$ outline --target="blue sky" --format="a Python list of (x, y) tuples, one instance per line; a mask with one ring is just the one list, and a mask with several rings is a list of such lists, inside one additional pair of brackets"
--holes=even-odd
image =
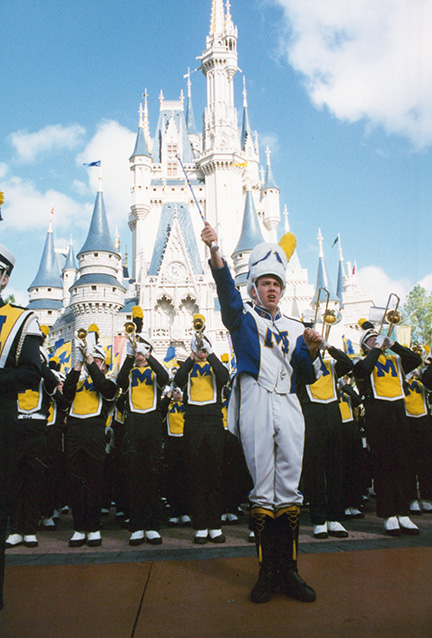
[[(315, 282), (318, 252), (316, 236), (321, 226), (328, 272), (335, 286), (338, 252), (332, 241), (340, 233), (345, 261), (356, 262), (362, 286), (373, 291), (377, 305), (392, 291), (404, 296), (418, 281), (432, 290), (432, 258), (430, 248), (430, 221), (432, 198), (432, 5), (426, 0), (240, 0), (231, 0), (231, 14), (239, 32), (239, 65), (246, 79), (251, 126), (258, 131), (264, 165), (266, 145), (270, 145), (273, 172), (281, 193), (281, 206), (287, 205), (291, 229), (297, 236), (300, 261), (308, 269), (310, 281)], [(101, 0), (60, 2), (56, 0), (4, 0), (0, 30), (0, 54), (2, 74), (0, 133), (0, 188), (5, 194), (0, 239), (16, 256), (18, 262), (10, 288), (24, 304), (27, 300), (26, 290), (36, 273), (46, 235), (50, 209), (54, 205), (54, 226), (57, 245), (66, 246), (72, 234), (76, 253), (84, 242), (97, 188), (97, 169), (86, 169), (82, 163), (103, 159), (105, 202), (112, 232), (118, 227), (123, 247), (131, 248), (127, 219), (129, 207), (128, 158), (133, 149), (138, 122), (138, 108), (145, 87), (149, 95), (150, 131), (155, 132), (161, 88), (166, 99), (177, 99), (186, 88), (184, 73), (197, 68), (209, 29), (211, 0), (130, 0)], [(192, 73), (193, 105), (198, 126), (205, 103), (205, 84), (202, 72)], [(242, 115), (242, 72), (236, 75), (236, 106)]]

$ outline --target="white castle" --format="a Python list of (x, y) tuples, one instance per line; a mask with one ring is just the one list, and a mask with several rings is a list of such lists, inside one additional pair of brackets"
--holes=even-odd
[[(154, 342), (157, 355), (163, 358), (169, 345), (189, 351), (193, 313), (205, 315), (208, 334), (217, 353), (228, 352), (227, 333), (222, 324), (215, 288), (208, 264), (208, 251), (200, 239), (202, 224), (201, 213), (218, 232), (222, 252), (230, 265), (238, 287), (246, 298), (247, 260), (253, 247), (261, 241), (277, 241), (279, 230), (289, 231), (287, 207), (281, 222), (280, 191), (273, 176), (269, 149), (262, 167), (257, 133), (251, 130), (245, 83), (243, 83), (243, 110), (241, 127), (234, 101), (234, 80), (238, 69), (237, 48), (238, 30), (232, 21), (230, 1), (212, 0), (210, 28), (200, 66), (206, 80), (207, 98), (201, 133), (197, 130), (192, 103), (190, 74), (187, 75), (187, 99), (168, 100), (160, 93), (160, 111), (154, 137), (150, 136), (147, 94), (140, 106), (139, 123), (135, 146), (129, 160), (131, 176), (131, 202), (128, 222), (132, 235), (132, 261), (129, 274), (126, 257), (120, 254), (118, 236), (114, 240), (107, 223), (101, 182), (87, 237), (75, 259), (72, 241), (62, 265), (55, 250), (51, 220), (38, 272), (29, 288), (30, 308), (35, 311), (41, 322), (51, 328), (49, 342), (52, 346), (57, 339), (73, 340), (75, 331), (94, 323), (98, 324), (103, 343), (112, 343), (115, 336), (123, 334), (123, 325), (131, 316), (132, 306), (142, 307), (144, 332)], [(339, 269), (336, 289), (332, 288), (325, 266), (322, 236), (319, 229), (319, 256), (316, 282), (312, 285), (296, 251), (289, 262), (283, 308), (286, 314), (300, 318), (312, 313), (320, 287), (329, 290), (329, 306), (342, 309), (342, 321), (332, 330), (332, 342), (340, 348), (343, 334), (357, 346), (359, 337), (358, 318), (368, 315), (373, 302), (370, 296), (359, 291), (355, 267), (344, 263), (339, 237)]]

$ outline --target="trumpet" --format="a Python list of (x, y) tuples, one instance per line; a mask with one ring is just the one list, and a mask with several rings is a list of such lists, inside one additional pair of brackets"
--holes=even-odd
[[(398, 309), (400, 301), (399, 296), (394, 293), (390, 293), (378, 332), (380, 335), (386, 321), (389, 325), (387, 332), (387, 336), (390, 337), (392, 331), (394, 326), (399, 324), (403, 321), (403, 317), (402, 313)], [(397, 300), (394, 308), (390, 308), (391, 304), (391, 298), (393, 297)]]
[(85, 357), (87, 353), (87, 337), (88, 331), (83, 328), (80, 328), (75, 331), (75, 338), (77, 339), (78, 343), (78, 347), (81, 352)]
[(199, 314), (195, 314), (193, 318), (193, 328), (195, 332), (196, 343), (198, 349), (202, 349), (204, 345), (203, 334), (205, 327), (205, 320), (204, 316)]
[(136, 349), (137, 341), (136, 330), (136, 326), (134, 322), (132, 321), (126, 321), (123, 326), (125, 335), (128, 339), (133, 348)]

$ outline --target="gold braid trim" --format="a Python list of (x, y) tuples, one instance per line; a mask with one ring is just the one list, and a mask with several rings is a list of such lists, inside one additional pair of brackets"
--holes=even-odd
[(265, 517), (267, 516), (273, 519), (275, 518), (275, 513), (271, 510), (263, 508), (257, 507), (251, 509), (251, 515), (255, 522), (255, 527), (258, 534), (257, 544), (258, 552), (258, 559), (260, 566), (262, 563), (262, 549), (261, 538), (262, 532), (264, 528), (265, 522)]
[(298, 526), (299, 522), (300, 507), (296, 505), (292, 505), (278, 510), (276, 514), (276, 518), (278, 518), (286, 513), (289, 523), (290, 527), (293, 532), (293, 560), (297, 560), (297, 550), (295, 538), (295, 531)]
[(17, 347), (15, 357), (16, 365), (18, 365), (19, 358), (21, 353), (25, 338), (26, 337), (27, 329), (29, 325), (34, 318), (35, 317), (34, 313), (32, 313), (24, 320), (22, 330), (21, 328), (21, 333)]

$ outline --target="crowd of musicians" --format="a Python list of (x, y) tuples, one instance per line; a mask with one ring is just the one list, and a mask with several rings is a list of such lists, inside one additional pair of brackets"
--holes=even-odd
[[(141, 333), (142, 321), (139, 307), (133, 320), (137, 327), (127, 339), (125, 359), (117, 375), (110, 375), (106, 349), (100, 345), (97, 325), (93, 326), (76, 348), (76, 363), (67, 376), (61, 373), (58, 358), (49, 358), (41, 344), (41, 379), (36, 386), (18, 393), (19, 442), (13, 476), (14, 504), (10, 514), (10, 532), (5, 546), (37, 546), (37, 529), (54, 530), (61, 510), (71, 508), (74, 530), (68, 545), (73, 547), (101, 545), (101, 515), (115, 506), (116, 516), (130, 531), (129, 545), (162, 544), (161, 523), (194, 526), (194, 543), (224, 543), (222, 522), (238, 522), (252, 486), (238, 439), (226, 428), (226, 410), (232, 375), (229, 355), (216, 356), (206, 334), (197, 331), (192, 339), (190, 356), (178, 365), (167, 369), (154, 355), (152, 343)], [(361, 340), (363, 356), (356, 358), (329, 344), (322, 345), (321, 377), (311, 385), (299, 384), (297, 391), (306, 424), (301, 490), (308, 506), (315, 537), (348, 536), (342, 520), (363, 517), (363, 506), (369, 493), (376, 496), (377, 515), (384, 519), (384, 531), (389, 535), (420, 533), (410, 516), (432, 511), (432, 428), (427, 390), (432, 388), (432, 363), (424, 362), (417, 353), (379, 334), (368, 321)], [(199, 315), (194, 318), (198, 326), (205, 326), (205, 318)], [(42, 325), (43, 339), (48, 332)]]
[[(159, 360), (143, 328), (141, 308), (134, 307), (132, 328), (128, 325), (123, 362), (116, 374), (112, 373), (96, 324), (77, 336), (73, 368), (65, 375), (56, 356), (48, 356), (43, 344), (49, 330), (39, 326), (31, 312), (1, 301), (0, 314), (1, 343), (0, 360), (0, 443), (2, 482), (0, 513), (3, 530), (8, 530), (5, 547), (38, 546), (38, 530), (55, 530), (61, 511), (69, 508), (73, 519), (69, 547), (101, 546), (101, 515), (115, 506), (115, 515), (130, 532), (129, 545), (162, 544), (162, 526), (191, 526), (191, 541), (196, 544), (225, 543), (223, 524), (238, 522), (239, 515), (247, 510), (248, 498), (257, 482), (253, 462), (245, 458), (247, 443), (227, 429), (227, 406), (235, 371), (232, 355), (217, 356), (205, 331), (205, 317), (195, 315), (189, 355), (169, 369)], [(317, 337), (319, 352), (314, 364), (317, 373), (312, 383), (298, 371), (295, 390), (304, 420), (304, 442), (300, 484), (295, 487), (309, 511), (314, 538), (347, 537), (344, 521), (363, 517), (364, 503), (371, 494), (375, 499), (377, 516), (383, 519), (383, 533), (392, 536), (420, 534), (413, 516), (432, 512), (432, 427), (428, 394), (432, 389), (432, 360), (382, 334), (373, 323), (363, 320), (359, 354), (353, 356)], [(266, 546), (259, 520), (273, 524), (266, 508), (253, 498), (249, 540), (260, 534), (259, 551)], [(2, 290), (13, 267), (13, 256), (1, 246)], [(288, 594), (305, 601), (315, 599), (314, 591), (304, 588)], [(3, 428), (17, 409), (12, 458), (12, 436)], [(286, 509), (275, 507), (274, 521), (286, 511), (289, 521), (299, 508), (293, 505)], [(259, 591), (254, 602), (266, 601), (275, 587), (266, 582), (264, 598)], [(256, 305), (254, 311), (265, 313), (272, 301), (271, 290), (266, 303)], [(248, 385), (240, 386), (241, 406), (248, 404)], [(256, 420), (260, 421), (262, 405), (257, 403)], [(215, 261), (214, 269), (223, 272), (224, 264)], [(274, 343), (286, 343), (282, 332)], [(254, 263), (266, 262), (267, 254)], [(273, 276), (278, 270), (263, 270)]]

